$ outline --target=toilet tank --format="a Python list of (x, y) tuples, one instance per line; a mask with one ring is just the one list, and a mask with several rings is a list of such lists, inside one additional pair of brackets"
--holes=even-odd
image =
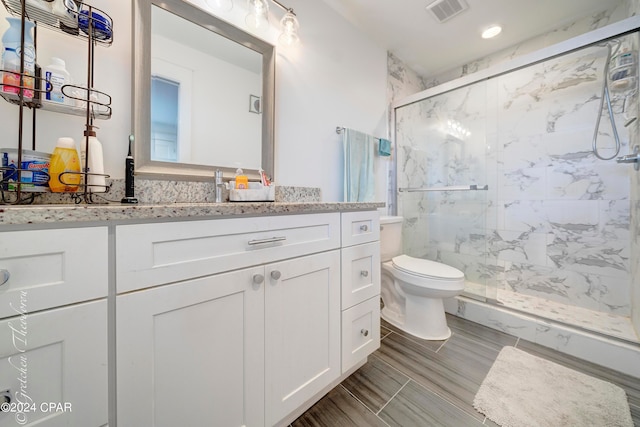
[(402, 242), (402, 231), (403, 217), (397, 216), (380, 216), (380, 237), (381, 259), (382, 262), (390, 261), (394, 256), (401, 255), (403, 251)]

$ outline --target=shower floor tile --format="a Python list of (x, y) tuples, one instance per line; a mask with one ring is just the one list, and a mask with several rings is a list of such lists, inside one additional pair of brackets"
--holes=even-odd
[(506, 307), (538, 316), (539, 317), (559, 322), (633, 342), (640, 342), (640, 338), (636, 333), (629, 317), (600, 312), (579, 307), (571, 306), (537, 297), (525, 295), (508, 290), (499, 289), (497, 295), (498, 302)]

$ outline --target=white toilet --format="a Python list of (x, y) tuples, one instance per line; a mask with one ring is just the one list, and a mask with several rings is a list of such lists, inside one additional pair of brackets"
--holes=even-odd
[(433, 340), (443, 340), (452, 336), (446, 322), (443, 299), (461, 294), (464, 288), (464, 273), (453, 267), (438, 262), (415, 258), (402, 254), (402, 217), (392, 216), (382, 216), (380, 220), (381, 230), (380, 234), (381, 256), (381, 295), (384, 305), (380, 315), (383, 319), (402, 330), (422, 339)]

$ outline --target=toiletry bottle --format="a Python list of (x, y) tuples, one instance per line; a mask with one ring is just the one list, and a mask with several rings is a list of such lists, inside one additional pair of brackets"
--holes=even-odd
[(89, 192), (106, 192), (106, 180), (104, 174), (103, 152), (102, 145), (96, 136), (96, 133), (90, 125), (89, 129), (84, 132), (84, 137), (81, 143), (81, 166), (83, 171), (87, 173), (85, 182), (86, 188)]
[(26, 0), (27, 8), (27, 12), (32, 19), (38, 20), (37, 14), (38, 14), (40, 10), (44, 11), (47, 15), (52, 13), (52, 9), (50, 0)]
[(242, 169), (238, 168), (236, 171), (235, 180), (235, 189), (248, 189), (248, 177), (244, 174)]
[(78, 28), (78, 8), (76, 4), (73, 0), (54, 0), (52, 4), (52, 12), (59, 20), (65, 27), (61, 26), (61, 29), (66, 32), (70, 32), (66, 30), (68, 29), (72, 30)]
[(53, 57), (51, 62), (52, 63), (44, 67), (44, 76), (47, 82), (46, 92), (43, 97), (43, 101), (59, 104), (73, 105), (74, 104), (71, 99), (66, 99), (62, 91), (62, 85), (71, 84), (71, 78), (65, 67), (65, 61), (59, 58)]
[[(2, 82), (2, 92), (19, 95), (20, 91), (20, 74), (21, 52), (24, 49), (24, 70), (23, 87), (32, 89), (34, 86), (34, 81), (33, 77), (26, 77), (35, 75), (35, 49), (32, 36), (33, 22), (25, 20), (24, 39), (24, 46), (21, 48), (21, 21), (19, 18), (7, 17), (10, 26), (5, 32), (2, 37), (3, 50), (2, 57), (2, 69), (4, 70)], [(24, 89), (24, 98), (31, 99), (34, 94), (33, 90)]]
[[(58, 139), (57, 145), (54, 150), (50, 161), (49, 174), (50, 175), (49, 186), (52, 192), (73, 192), (77, 190), (81, 180), (80, 169), (80, 162), (73, 138), (63, 137)], [(64, 174), (64, 172), (74, 172)]]

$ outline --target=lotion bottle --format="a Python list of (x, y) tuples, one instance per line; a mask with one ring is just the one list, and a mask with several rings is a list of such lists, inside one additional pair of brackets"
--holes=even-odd
[(84, 138), (81, 144), (81, 161), (83, 172), (86, 172), (85, 179), (85, 183), (87, 191), (96, 193), (106, 191), (106, 180), (104, 174), (103, 152), (102, 145), (96, 136), (96, 133), (90, 125), (89, 129), (84, 132)]

